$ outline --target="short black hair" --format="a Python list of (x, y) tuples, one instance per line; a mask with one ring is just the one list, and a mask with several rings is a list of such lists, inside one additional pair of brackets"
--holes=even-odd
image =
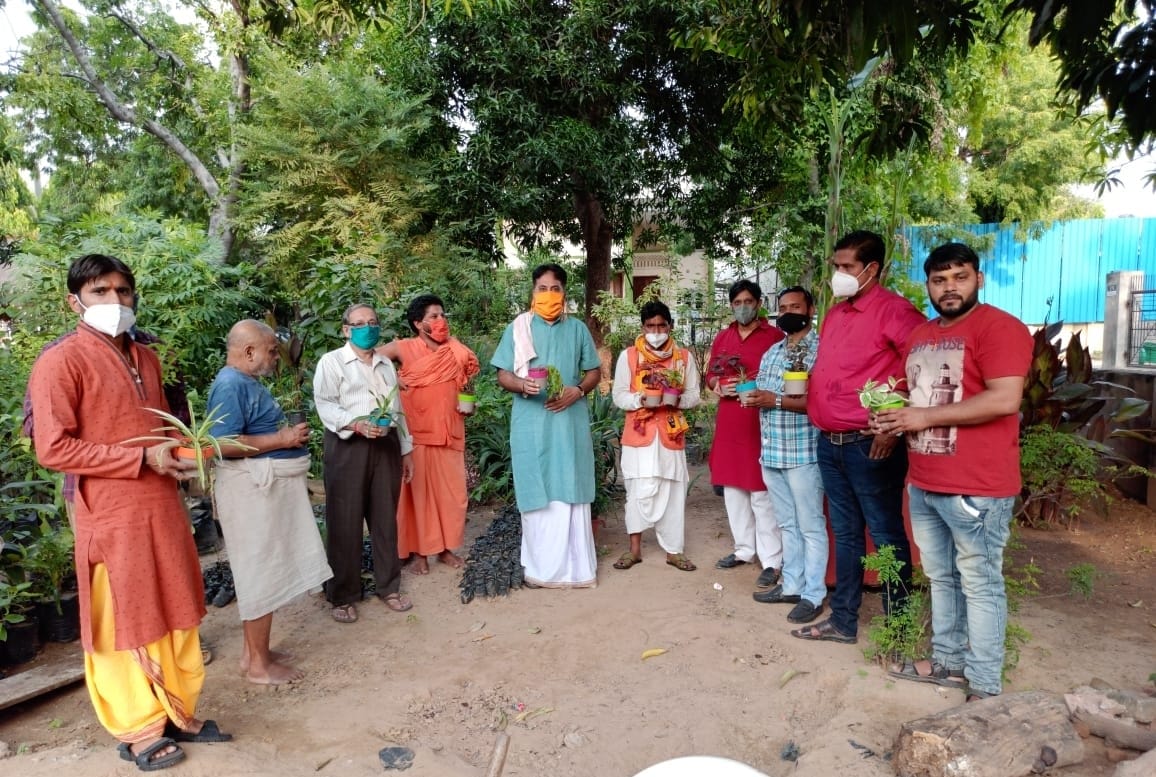
[(881, 272), (886, 254), (886, 247), (883, 237), (876, 233), (868, 230), (857, 230), (849, 233), (839, 240), (834, 247), (834, 251), (849, 249), (854, 250), (858, 261), (866, 267), (869, 263), (878, 263)]
[(929, 277), (931, 272), (946, 270), (954, 266), (971, 265), (978, 274), (980, 270), (980, 261), (978, 256), (970, 246), (959, 242), (950, 242), (933, 249), (924, 263), (925, 275)]
[(793, 293), (799, 293), (803, 295), (807, 306), (814, 307), (814, 299), (812, 293), (804, 287), (796, 285), (782, 289), (776, 296), (776, 303), (779, 303), (785, 295)]
[(669, 325), (673, 325), (673, 319), (670, 310), (666, 304), (657, 300), (653, 300), (644, 304), (640, 310), (640, 315), (641, 323), (644, 324), (650, 319), (656, 316), (662, 316)]
[(553, 273), (564, 289), (567, 284), (567, 274), (566, 270), (556, 263), (546, 263), (536, 266), (532, 272), (532, 282), (536, 283), (536, 281), (546, 273)]
[(744, 291), (749, 292), (755, 299), (757, 303), (761, 303), (763, 296), (760, 286), (755, 282), (748, 279), (742, 279), (731, 285), (728, 291), (728, 301), (733, 302), (736, 297)]
[(415, 298), (409, 303), (406, 313), (406, 320), (410, 327), (415, 333), (419, 332), (416, 322), (420, 321), (424, 318), (429, 307), (434, 305), (445, 308), (443, 301), (438, 296), (431, 294), (423, 294)]
[(75, 259), (69, 268), (67, 280), (67, 287), (70, 293), (78, 294), (85, 284), (99, 277), (115, 272), (124, 275), (135, 294), (136, 287), (134, 274), (131, 269), (122, 261), (118, 258), (101, 254), (86, 254)]

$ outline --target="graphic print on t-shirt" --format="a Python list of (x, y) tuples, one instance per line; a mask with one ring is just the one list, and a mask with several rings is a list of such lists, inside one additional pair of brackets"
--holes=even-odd
[[(931, 407), (955, 403), (963, 400), (963, 369), (965, 350), (965, 340), (961, 337), (951, 337), (917, 344), (912, 348), (906, 363), (907, 381), (910, 388), (910, 405), (914, 407)], [(930, 455), (954, 455), (956, 450), (957, 426), (944, 427), (932, 427), (909, 436), (909, 447), (912, 452)]]

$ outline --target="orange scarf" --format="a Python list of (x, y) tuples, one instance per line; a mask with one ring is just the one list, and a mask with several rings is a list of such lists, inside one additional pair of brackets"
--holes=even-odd
[(400, 371), (400, 375), (408, 388), (422, 387), (450, 381), (454, 381), (459, 389), (464, 388), (470, 379), (479, 373), (479, 362), (473, 352), (454, 337), (450, 337), (446, 342), (423, 358), (415, 360), (405, 360)]
[[(656, 352), (647, 343), (644, 335), (639, 335), (634, 344), (638, 357), (635, 391), (642, 391), (647, 375), (664, 368), (656, 366), (674, 357), (673, 370), (682, 367), (681, 353), (672, 336), (666, 343), (667, 349)], [(666, 414), (666, 421), (663, 425), (662, 429), (669, 439), (676, 440), (681, 438), (690, 427), (682, 411), (676, 407), (664, 407)], [(633, 415), (633, 428), (641, 434), (648, 422), (657, 417), (655, 410), (641, 406)]]

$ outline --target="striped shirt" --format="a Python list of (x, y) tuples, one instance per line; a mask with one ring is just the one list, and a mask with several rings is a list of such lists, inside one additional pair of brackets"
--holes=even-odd
[(399, 380), (391, 361), (374, 352), (372, 366), (363, 364), (347, 342), (342, 348), (326, 353), (319, 359), (314, 376), (314, 396), (317, 412), (325, 428), (345, 440), (354, 436), (350, 427), (357, 419), (367, 417), (377, 405), (377, 397), (393, 394), (390, 401), (390, 410), (397, 419), (396, 425), (389, 427), (390, 434), (395, 427), (401, 432), (400, 444), (402, 455), (412, 453), (413, 443), (404, 418), (401, 414), (401, 404), (395, 388)]
[[(761, 455), (759, 460), (764, 468), (787, 469), (817, 462), (817, 441), (819, 430), (810, 423), (807, 414), (786, 410), (765, 408), (760, 410)], [(757, 378), (758, 389), (781, 394), (784, 386), (783, 373), (792, 367), (788, 358), (788, 338), (775, 343), (762, 357)], [(818, 349), (819, 337), (814, 327), (800, 341), (800, 347), (806, 347), (804, 362), (807, 371), (812, 370)]]

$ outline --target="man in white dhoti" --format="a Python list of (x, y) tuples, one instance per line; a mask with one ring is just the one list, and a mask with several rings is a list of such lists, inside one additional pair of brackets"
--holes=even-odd
[[(650, 301), (641, 307), (642, 335), (619, 356), (614, 375), (613, 400), (626, 414), (622, 438), (621, 467), (626, 489), (625, 520), (631, 548), (613, 564), (616, 569), (625, 570), (641, 562), (641, 532), (653, 526), (659, 544), (667, 553), (666, 563), (684, 571), (693, 571), (696, 567), (684, 554), (684, 510), (689, 478), (685, 452), (685, 433), (689, 427), (681, 411), (696, 406), (700, 400), (700, 376), (693, 357), (687, 349), (678, 347), (670, 335), (673, 321), (669, 308), (661, 301)], [(647, 393), (656, 399), (647, 402)]]
[(309, 468), (308, 423), (286, 426), (283, 411), (257, 377), (270, 375), (276, 368), (280, 354), (275, 335), (266, 324), (245, 319), (232, 327), (227, 340), (228, 360), (209, 391), (208, 407), (220, 416), (212, 432), (218, 435), (236, 435), (242, 446), (222, 446), (226, 459), (217, 464), (214, 489), (215, 510), (223, 528), (243, 626), (242, 672), (250, 682), (275, 685), (299, 680), (304, 674), (288, 662), (289, 656), (270, 649), (271, 624), (274, 611), (297, 597), (318, 587), (332, 576), (309, 501), (306, 483)]

